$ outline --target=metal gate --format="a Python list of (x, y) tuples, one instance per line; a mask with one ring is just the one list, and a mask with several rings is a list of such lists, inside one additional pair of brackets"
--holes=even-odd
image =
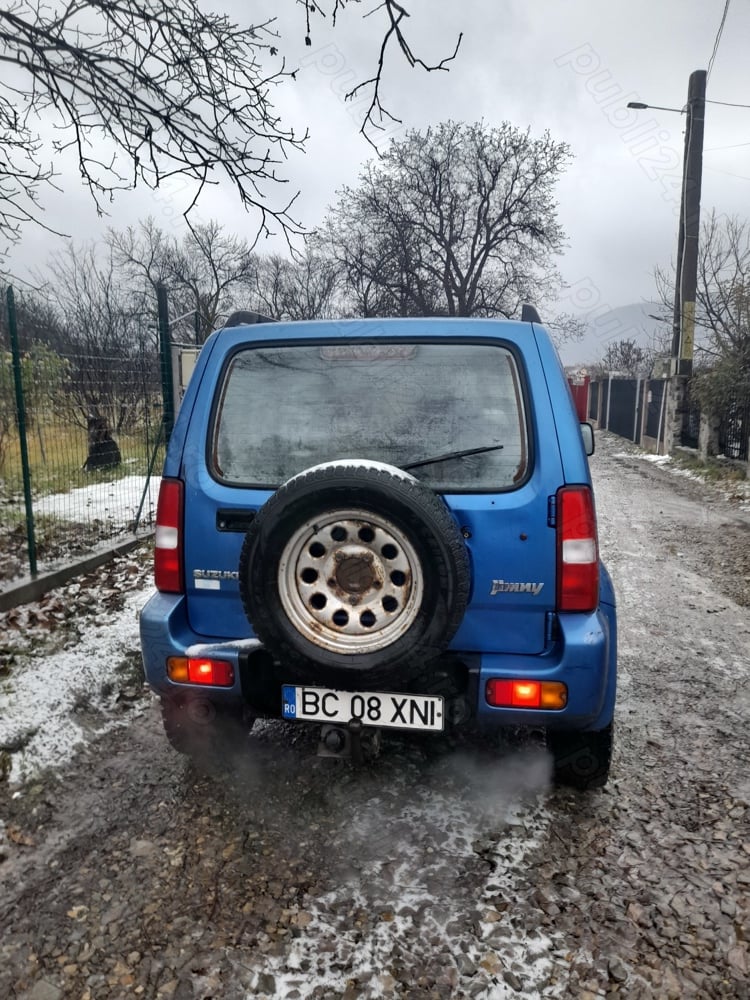
[(648, 383), (649, 393), (646, 414), (645, 433), (649, 438), (658, 439), (663, 433), (663, 424), (664, 418), (663, 409), (666, 380), (654, 380)]
[(719, 452), (729, 458), (748, 461), (750, 448), (750, 401), (743, 403), (734, 400), (728, 406), (721, 420), (719, 427)]
[(612, 379), (610, 383), (610, 390), (608, 429), (622, 437), (639, 444), (641, 436), (638, 417), (639, 413), (639, 403), (641, 383), (636, 379)]
[(608, 429), (608, 411), (609, 389), (609, 381), (605, 381), (601, 383), (601, 398), (599, 423), (601, 428)]

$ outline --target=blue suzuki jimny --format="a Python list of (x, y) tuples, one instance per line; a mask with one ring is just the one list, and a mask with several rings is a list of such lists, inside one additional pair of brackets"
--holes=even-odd
[(141, 614), (141, 639), (147, 679), (160, 699), (167, 737), (179, 751), (200, 755), (220, 753), (228, 730), (267, 716), (320, 726), (324, 753), (349, 752), (375, 730), (432, 731), (521, 727), (544, 731), (558, 782), (580, 788), (601, 787), (609, 775), (616, 682), (616, 612), (612, 583), (599, 558), (595, 509), (587, 457), (594, 448), (591, 426), (579, 423), (556, 351), (533, 309), (525, 306), (521, 321), (436, 318), (279, 322), (239, 313), (203, 345), (171, 436), (159, 496), (155, 544), (155, 593)]

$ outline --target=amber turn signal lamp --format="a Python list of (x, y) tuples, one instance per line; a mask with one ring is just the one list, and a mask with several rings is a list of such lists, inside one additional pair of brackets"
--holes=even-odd
[(231, 663), (219, 659), (187, 657), (170, 657), (167, 661), (167, 674), (170, 680), (176, 683), (187, 683), (211, 686), (230, 687), (234, 682), (234, 670)]
[(563, 682), (549, 681), (536, 681), (520, 679), (507, 679), (491, 678), (486, 684), (486, 701), (494, 707), (557, 710), (563, 709), (567, 703), (567, 687)]

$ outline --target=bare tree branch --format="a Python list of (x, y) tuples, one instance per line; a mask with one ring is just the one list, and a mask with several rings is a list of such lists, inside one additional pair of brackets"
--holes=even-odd
[[(199, 0), (174, 0), (169, 6), (158, 0), (11, 0), (0, 8), (0, 239), (9, 244), (18, 239), (25, 223), (43, 224), (40, 192), (54, 183), (56, 161), (69, 150), (76, 155), (81, 179), (101, 214), (117, 192), (143, 185), (156, 189), (168, 179), (180, 175), (192, 183), (186, 219), (206, 186), (229, 181), (243, 206), (257, 217), (256, 239), (279, 229), (290, 242), (303, 231), (293, 214), (296, 193), (274, 202), (271, 192), (286, 182), (279, 169), (291, 151), (304, 149), (306, 136), (284, 126), (272, 103), (272, 88), (297, 74), (278, 56), (279, 41), (274, 18), (242, 28), (225, 16), (201, 9)], [(371, 102), (363, 117), (361, 131), (372, 143), (372, 130), (383, 130), (383, 119), (398, 120), (379, 102), (386, 52), (395, 45), (410, 65), (428, 71), (445, 70), (458, 53), (460, 35), (452, 55), (431, 64), (415, 53), (401, 23), (409, 14), (405, 0), (383, 0), (364, 15), (386, 14), (376, 73), (350, 91), (349, 96), (372, 87)], [(330, 18), (330, 24), (361, 0), (304, 0), (306, 41), (310, 43), (312, 16)], [(56, 131), (52, 141), (45, 137), (50, 126)]]
[(6, 217), (0, 216), (6, 238), (15, 238), (21, 222), (39, 219), (38, 189), (53, 178), (52, 167), (40, 164), (44, 144), (34, 125), (42, 118), (51, 119), (60, 136), (51, 143), (53, 156), (72, 148), (77, 155), (81, 177), (101, 212), (115, 192), (142, 184), (154, 188), (179, 173), (196, 183), (188, 214), (206, 184), (215, 184), (222, 174), (233, 184), (243, 206), (259, 214), (259, 233), (268, 233), (276, 223), (287, 234), (301, 229), (290, 213), (294, 196), (274, 208), (268, 202), (268, 184), (283, 182), (276, 169), (291, 149), (302, 149), (305, 137), (283, 127), (270, 100), (271, 87), (289, 75), (281, 60), (277, 70), (266, 75), (260, 62), (275, 38), (272, 21), (241, 29), (224, 16), (200, 11), (195, 0), (173, 0), (168, 9), (160, 0), (94, 0), (45, 4), (37, 0), (17, 0), (0, 12), (0, 64), (6, 65), (0, 89), (0, 131), (4, 140), (0, 163), (0, 196)]
[[(401, 124), (401, 119), (396, 117), (384, 107), (380, 99), (386, 53), (394, 38), (411, 68), (418, 66), (427, 72), (440, 71), (447, 71), (447, 64), (455, 59), (462, 41), (463, 33), (458, 36), (453, 53), (433, 64), (428, 63), (415, 55), (401, 27), (402, 20), (410, 16), (404, 5), (393, 0), (384, 0), (366, 15), (368, 17), (380, 10), (385, 10), (388, 18), (388, 26), (381, 43), (375, 75), (352, 88), (346, 95), (346, 99), (354, 99), (361, 90), (372, 87), (372, 95), (370, 104), (366, 112), (360, 129), (361, 133), (376, 150), (377, 146), (369, 134), (370, 130), (385, 131), (384, 120)], [(342, 6), (346, 0), (337, 0), (337, 4)]]
[[(402, 22), (411, 16), (404, 0), (380, 0), (364, 14), (363, 18), (370, 18), (380, 13), (384, 14), (384, 24), (375, 72), (373, 76), (357, 84), (345, 94), (345, 100), (353, 100), (361, 91), (371, 89), (371, 99), (363, 117), (360, 132), (369, 143), (377, 149), (372, 133), (384, 132), (388, 122), (401, 124), (401, 120), (389, 111), (381, 102), (380, 95), (384, 76), (386, 56), (394, 44), (406, 60), (410, 68), (418, 67), (427, 72), (448, 71), (448, 64), (456, 58), (464, 33), (459, 33), (452, 53), (434, 62), (429, 62), (416, 54), (402, 27)], [(364, 0), (334, 0), (332, 11), (330, 0), (296, 0), (297, 4), (304, 8), (306, 45), (312, 45), (312, 16), (319, 15), (325, 19), (330, 13), (332, 24), (336, 26), (338, 15), (352, 4), (361, 4)]]

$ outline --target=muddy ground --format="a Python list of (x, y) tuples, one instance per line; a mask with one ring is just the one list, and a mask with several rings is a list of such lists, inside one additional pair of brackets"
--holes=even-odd
[[(620, 607), (621, 675), (614, 770), (607, 789), (586, 795), (550, 788), (547, 752), (533, 740), (454, 746), (441, 739), (390, 739), (363, 769), (317, 757), (312, 735), (278, 722), (256, 727), (224, 775), (205, 775), (166, 746), (154, 702), (133, 673), (132, 645), (124, 649), (107, 703), (74, 709), (88, 738), (82, 748), (56, 766), (0, 785), (0, 997), (36, 1000), (127, 998), (357, 998), (654, 997), (748, 998), (750, 861), (749, 675), (750, 517), (741, 499), (652, 465), (604, 434), (593, 461), (603, 554), (614, 577)], [(44, 649), (52, 671), (57, 630), (75, 650), (105, 577), (95, 576), (71, 596), (49, 595), (59, 619), (45, 643), (27, 642), (31, 608), (3, 622), (14, 646), (5, 666), (10, 680)], [(135, 560), (114, 569), (122, 592), (136, 587), (146, 570)], [(96, 735), (105, 712), (118, 726)], [(9, 748), (6, 761), (25, 751)]]

